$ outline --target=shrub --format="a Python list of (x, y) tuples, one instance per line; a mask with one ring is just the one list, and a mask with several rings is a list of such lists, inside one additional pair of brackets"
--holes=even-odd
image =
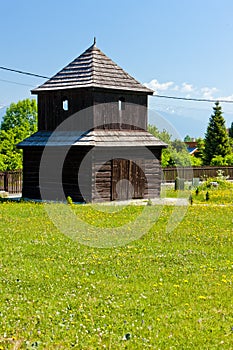
[[(217, 176), (213, 178), (209, 178), (205, 181), (199, 186), (199, 190), (205, 190), (216, 187), (216, 188), (221, 189), (233, 189), (233, 183), (229, 182), (228, 180), (229, 176), (224, 176), (224, 173), (220, 168), (217, 172)], [(217, 183), (217, 187), (216, 185)]]
[(230, 154), (223, 157), (220, 155), (213, 157), (211, 161), (210, 165), (215, 166), (232, 166), (233, 164), (233, 154)]
[(190, 156), (191, 164), (191, 166), (202, 166), (203, 164), (203, 162), (201, 158), (198, 158), (194, 156)]
[(223, 166), (227, 165), (226, 158), (221, 156), (222, 155), (218, 155), (214, 157), (213, 157), (210, 163), (211, 166)]
[(72, 205), (73, 203), (73, 201), (71, 197), (69, 195), (67, 198), (67, 204)]
[(233, 166), (233, 153), (229, 155), (228, 154), (225, 158), (226, 160), (226, 164), (229, 166)]

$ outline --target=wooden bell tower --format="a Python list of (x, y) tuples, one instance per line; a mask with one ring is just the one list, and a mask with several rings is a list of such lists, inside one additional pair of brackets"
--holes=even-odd
[[(158, 197), (160, 193), (161, 175), (161, 150), (167, 145), (147, 132), (147, 104), (148, 96), (154, 92), (141, 84), (127, 73), (97, 48), (95, 41), (93, 45), (44, 84), (31, 91), (38, 96), (38, 132), (21, 142), (18, 147), (23, 148), (23, 197), (62, 200), (68, 196), (78, 202), (89, 202), (119, 200), (133, 198), (149, 198)], [(50, 146), (51, 160), (55, 167), (64, 147), (70, 147), (63, 161), (61, 183), (63, 194), (58, 193), (58, 180), (54, 171), (49, 171), (43, 175), (43, 184), (40, 180), (41, 162), (43, 152)], [(81, 165), (84, 159), (91, 151), (91, 157), (81, 174)], [(85, 183), (82, 187), (81, 181)]]

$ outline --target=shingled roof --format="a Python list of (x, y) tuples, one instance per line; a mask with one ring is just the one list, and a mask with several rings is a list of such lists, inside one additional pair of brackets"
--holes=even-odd
[(146, 131), (140, 130), (92, 130), (87, 132), (65, 131), (57, 131), (53, 132), (47, 131), (39, 131), (29, 137), (21, 142), (17, 146), (20, 148), (35, 146), (84, 146), (107, 147), (153, 147), (165, 148), (168, 145), (166, 144)]
[(92, 87), (97, 88), (102, 88), (133, 91), (143, 92), (149, 94), (153, 94), (153, 90), (151, 90), (146, 87), (133, 78), (109, 58), (99, 49), (96, 46), (94, 40), (94, 44), (78, 57), (50, 79), (42, 85), (32, 90), (32, 93), (37, 93), (43, 91), (67, 89)]

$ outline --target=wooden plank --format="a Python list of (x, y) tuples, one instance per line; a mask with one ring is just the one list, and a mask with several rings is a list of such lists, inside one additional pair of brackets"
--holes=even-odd
[[(120, 199), (120, 200), (132, 198), (143, 198), (144, 194), (145, 186), (145, 176), (142, 169), (143, 167), (143, 161), (137, 160), (137, 164), (132, 161), (124, 159), (115, 159), (111, 162), (113, 163), (112, 172), (112, 200)], [(133, 193), (131, 189), (131, 188), (133, 188)]]

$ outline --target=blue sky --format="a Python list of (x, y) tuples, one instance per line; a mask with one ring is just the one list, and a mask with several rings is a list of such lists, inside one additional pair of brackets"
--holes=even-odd
[[(0, 10), (0, 43), (1, 47), (0, 66), (23, 70), (47, 76), (51, 76), (80, 54), (93, 43), (93, 36), (97, 36), (97, 46), (106, 54), (135, 78), (153, 88), (157, 94), (199, 98), (221, 98), (233, 100), (233, 0), (227, 0), (120, 0), (116, 1), (108, 0), (68, 0), (64, 1), (42, 0), (35, 2), (24, 0), (1, 1)], [(194, 124), (199, 122), (199, 129), (195, 133), (203, 134), (212, 110), (212, 103), (179, 102), (151, 97), (149, 106), (161, 113), (169, 113), (170, 117), (180, 115), (187, 123), (187, 133), (191, 134), (195, 129)], [(0, 70), (0, 107), (30, 96), (30, 89), (44, 82), (44, 79), (33, 78)], [(233, 104), (222, 104), (227, 124), (233, 121)], [(182, 129), (181, 134), (186, 132)]]

